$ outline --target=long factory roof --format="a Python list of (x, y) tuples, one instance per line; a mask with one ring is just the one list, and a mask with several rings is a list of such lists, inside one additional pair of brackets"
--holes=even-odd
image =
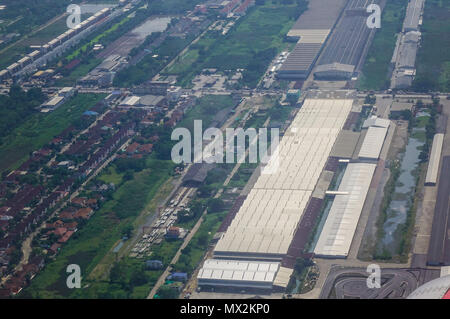
[(342, 128), (351, 109), (353, 100), (347, 99), (307, 99), (282, 139), (277, 150), (278, 156), (272, 156), (270, 160), (226, 232), (216, 245), (214, 253), (216, 257), (279, 259), (286, 254), (293, 237), (295, 229), (301, 217), (312, 192), (317, 182), (338, 134)]
[(368, 129), (362, 145), (358, 155), (359, 158), (372, 159), (378, 159), (389, 127), (382, 127), (372, 126), (368, 128)]
[(444, 138), (444, 134), (440, 133), (434, 135), (431, 152), (425, 182), (427, 184), (436, 184), (438, 177), (440, 160), (443, 144)]
[(410, 1), (407, 8), (406, 15), (403, 26), (404, 31), (413, 30), (417, 30), (419, 24), (420, 18), (424, 3), (424, 0), (410, 0)]
[(335, 62), (344, 65), (351, 65), (356, 67), (360, 60), (361, 55), (368, 40), (369, 35), (372, 30), (367, 27), (366, 22), (367, 18), (366, 9), (369, 4), (381, 2), (378, 0), (349, 0), (342, 18), (336, 27), (333, 35), (328, 43), (320, 60), (317, 65), (331, 65)]
[(280, 68), (280, 72), (294, 72), (296, 71), (309, 72), (320, 51), (322, 44), (320, 43), (304, 43), (299, 41), (293, 50), (289, 55), (286, 60)]
[(314, 251), (317, 256), (339, 257), (347, 257), (357, 225), (360, 216), (376, 165), (367, 163), (350, 163), (347, 167), (342, 180), (338, 189), (341, 195), (336, 195)]
[(347, 0), (335, 0), (332, 6), (328, 0), (316, 0), (308, 2), (308, 10), (302, 14), (287, 35), (289, 37), (298, 38), (299, 40), (297, 44), (277, 74), (282, 77), (304, 78), (307, 77), (315, 63), (321, 49), (332, 29)]
[(210, 284), (219, 285), (221, 281), (225, 286), (239, 285), (239, 283), (248, 282), (264, 284), (271, 286), (279, 269), (280, 264), (276, 262), (252, 262), (227, 260), (207, 259), (204, 263), (198, 274), (197, 279), (199, 280), (199, 284), (212, 283)]
[(329, 0), (315, 0), (313, 1), (309, 1), (308, 6), (308, 10), (301, 15), (292, 28), (292, 30), (307, 29), (331, 29), (334, 25), (338, 17), (344, 6), (347, 1), (345, 0), (334, 0), (331, 6)]

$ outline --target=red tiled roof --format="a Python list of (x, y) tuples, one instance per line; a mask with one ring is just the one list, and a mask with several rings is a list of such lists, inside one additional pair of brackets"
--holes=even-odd
[(86, 219), (90, 218), (93, 212), (92, 208), (86, 207), (88, 208), (83, 208), (78, 210), (74, 215), (75, 218), (82, 218)]
[(127, 147), (126, 152), (129, 153), (135, 153), (140, 145), (141, 144), (139, 144), (135, 142), (133, 143)]
[(62, 238), (59, 239), (58, 242), (63, 243), (67, 242), (69, 238), (73, 235), (74, 231), (67, 231)]
[(70, 219), (74, 218), (74, 213), (69, 211), (64, 211), (59, 214), (59, 218), (66, 219)]
[(152, 151), (153, 145), (154, 144), (144, 144), (139, 147), (139, 151), (143, 152), (144, 153), (150, 153)]

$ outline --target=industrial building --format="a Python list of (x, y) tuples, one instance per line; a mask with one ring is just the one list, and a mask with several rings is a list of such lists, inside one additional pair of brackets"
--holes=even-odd
[(301, 15), (293, 27), (289, 32), (287, 36), (289, 40), (298, 42), (294, 48), (278, 71), (276, 77), (283, 79), (304, 79), (308, 77), (319, 55), (321, 50), (345, 5), (346, 0), (338, 0), (334, 1), (332, 7), (327, 0), (315, 0), (317, 1), (309, 2), (309, 9)]
[(41, 109), (45, 112), (50, 110), (54, 110), (60, 106), (61, 105), (62, 105), (65, 100), (65, 98), (57, 95), (58, 96), (55, 96), (48, 101), (44, 103), (41, 105)]
[(440, 133), (439, 134), (435, 134), (432, 145), (431, 153), (430, 157), (426, 176), (425, 181), (425, 186), (435, 186), (437, 182), (440, 160), (443, 144), (444, 138), (444, 134)]
[(424, 7), (424, 0), (410, 0), (407, 8), (406, 15), (404, 22), (403, 27), (404, 32), (413, 31), (417, 31), (419, 27), (421, 21), (421, 17), (422, 11)]
[(387, 119), (380, 118), (376, 116), (372, 116), (367, 119), (364, 122), (362, 126), (362, 128), (368, 128), (372, 126), (377, 127), (388, 128), (390, 124), (390, 121)]
[(273, 155), (226, 232), (215, 247), (214, 254), (215, 258), (233, 258), (267, 260), (281, 260), (286, 254), (296, 228), (320, 175), (339, 132), (343, 126), (352, 106), (352, 100), (307, 99), (279, 144), (277, 151), (277, 156)]
[(85, 76), (78, 80), (78, 84), (82, 86), (99, 86), (101, 87), (111, 85), (113, 80), (116, 73), (127, 64), (126, 59), (120, 56), (115, 54), (107, 57), (102, 63), (91, 71)]
[(41, 112), (48, 112), (52, 111), (56, 109), (63, 104), (66, 100), (74, 95), (77, 91), (75, 88), (71, 87), (64, 87), (58, 91), (58, 93), (51, 98), (40, 106), (41, 110)]
[(204, 263), (197, 276), (199, 286), (204, 287), (208, 286), (219, 287), (236, 287), (247, 288), (266, 289), (271, 290), (277, 273), (280, 268), (279, 262), (257, 262), (239, 261), (225, 260), (207, 259)]
[(314, 250), (315, 255), (321, 257), (342, 258), (346, 258), (348, 255), (366, 197), (376, 166), (376, 164), (362, 163), (350, 163), (347, 167), (324, 225), (318, 241)]
[(268, 163), (262, 170), (258, 179), (214, 249), (214, 259), (207, 259), (197, 277), (200, 287), (242, 287), (260, 289), (277, 289), (284, 290), (288, 284), (293, 270), (280, 266), (282, 261), (287, 255), (298, 225), (307, 207), (317, 183), (338, 135), (344, 125), (353, 104), (353, 99), (306, 99)]
[(369, 41), (370, 36), (375, 30), (367, 27), (366, 23), (368, 15), (366, 11), (367, 6), (372, 3), (380, 4), (380, 0), (349, 0), (342, 17), (333, 34), (321, 58), (318, 63), (318, 66), (314, 73), (315, 78), (321, 80), (346, 80), (351, 78), (359, 66), (365, 49)]
[(378, 160), (387, 134), (388, 127), (384, 127), (370, 126), (367, 131), (366, 136), (365, 134), (364, 140), (358, 155), (358, 159), (369, 160)]
[(161, 107), (165, 105), (166, 99), (164, 96), (147, 95), (141, 96), (134, 96), (134, 95), (125, 99), (120, 105), (120, 107), (135, 107), (152, 108), (156, 108)]
[(417, 51), (420, 45), (421, 35), (419, 31), (419, 27), (421, 24), (421, 17), (424, 7), (424, 0), (410, 0), (408, 4), (405, 17), (402, 32), (399, 36), (393, 56), (392, 60), (395, 65), (391, 82), (391, 89), (406, 89), (411, 87), (416, 74), (415, 64)]
[(420, 42), (420, 33), (416, 31), (412, 31), (400, 36), (400, 42), (396, 50), (395, 57), (396, 64), (395, 65), (394, 76), (391, 85), (392, 88), (400, 89), (404, 89), (410, 87), (413, 81), (416, 74), (416, 70), (415, 67), (417, 50), (418, 50)]
[(104, 8), (82, 22), (73, 29), (71, 29), (61, 34), (47, 43), (41, 46), (40, 50), (35, 50), (18, 61), (6, 69), (6, 73), (2, 71), (3, 76), (7, 75), (12, 77), (22, 69), (29, 65), (34, 61), (55, 48), (60, 45), (72, 38), (76, 35), (103, 19), (112, 10), (109, 8)]
[(323, 44), (321, 43), (302, 43), (298, 42), (295, 47), (277, 73), (277, 77), (281, 79), (304, 79), (308, 77), (317, 58)]

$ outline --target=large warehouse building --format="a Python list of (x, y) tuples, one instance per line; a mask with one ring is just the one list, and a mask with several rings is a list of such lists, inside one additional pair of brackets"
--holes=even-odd
[(273, 262), (254, 262), (240, 261), (220, 260), (210, 259), (205, 261), (205, 262), (197, 277), (199, 285), (206, 286), (210, 285), (215, 286), (223, 286), (227, 287), (231, 286), (264, 289), (271, 289), (277, 273), (280, 267), (279, 263)]
[(347, 167), (341, 182), (327, 218), (314, 251), (315, 256), (339, 258), (346, 258), (348, 255), (366, 197), (376, 166), (376, 164), (362, 163), (350, 163)]
[(301, 15), (293, 27), (289, 32), (287, 36), (291, 41), (298, 41), (293, 50), (277, 73), (277, 78), (288, 79), (304, 79), (308, 77), (318, 57), (321, 50), (345, 5), (346, 0), (335, 0), (331, 6), (328, 0), (317, 0), (309, 2), (309, 8), (305, 13)]
[(388, 131), (388, 127), (384, 127), (370, 126), (368, 129), (358, 155), (358, 158), (364, 160), (364, 159), (371, 160), (378, 160)]
[[(337, 137), (343, 126), (351, 109), (353, 101), (348, 99), (306, 99), (294, 120), (280, 142), (277, 151), (277, 156), (272, 156), (268, 164), (265, 168), (225, 233), (218, 242), (214, 250), (214, 260), (230, 261), (234, 260), (247, 261), (272, 261), (278, 264), (286, 255), (298, 224), (303, 214)], [(209, 263), (203, 266), (202, 270), (208, 270)], [(215, 278), (206, 278), (211, 281)]]
[(368, 14), (365, 9), (372, 3), (379, 4), (381, 0), (350, 0), (346, 7), (342, 18), (336, 28), (319, 62), (317, 67), (314, 71), (315, 78), (322, 80), (337, 80), (341, 79), (345, 80), (351, 78), (359, 65), (370, 35), (376, 29), (369, 29), (366, 24)]
[(435, 186), (437, 182), (439, 169), (440, 159), (442, 151), (443, 144), (444, 138), (444, 134), (440, 133), (434, 135), (432, 146), (427, 172), (425, 180), (425, 185), (430, 186)]

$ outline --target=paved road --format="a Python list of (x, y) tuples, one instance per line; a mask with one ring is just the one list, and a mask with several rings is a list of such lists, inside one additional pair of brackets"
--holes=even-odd
[[(205, 210), (200, 218), (192, 229), (189, 233), (185, 238), (183, 243), (171, 261), (170, 264), (176, 264), (178, 260), (181, 255), (181, 251), (188, 245), (190, 241), (198, 230), (202, 223), (206, 214), (206, 210)], [(156, 293), (160, 287), (164, 284), (167, 277), (170, 273), (172, 269), (173, 268), (169, 265), (164, 272), (160, 277), (148, 296), (147, 299), (153, 299)]]

